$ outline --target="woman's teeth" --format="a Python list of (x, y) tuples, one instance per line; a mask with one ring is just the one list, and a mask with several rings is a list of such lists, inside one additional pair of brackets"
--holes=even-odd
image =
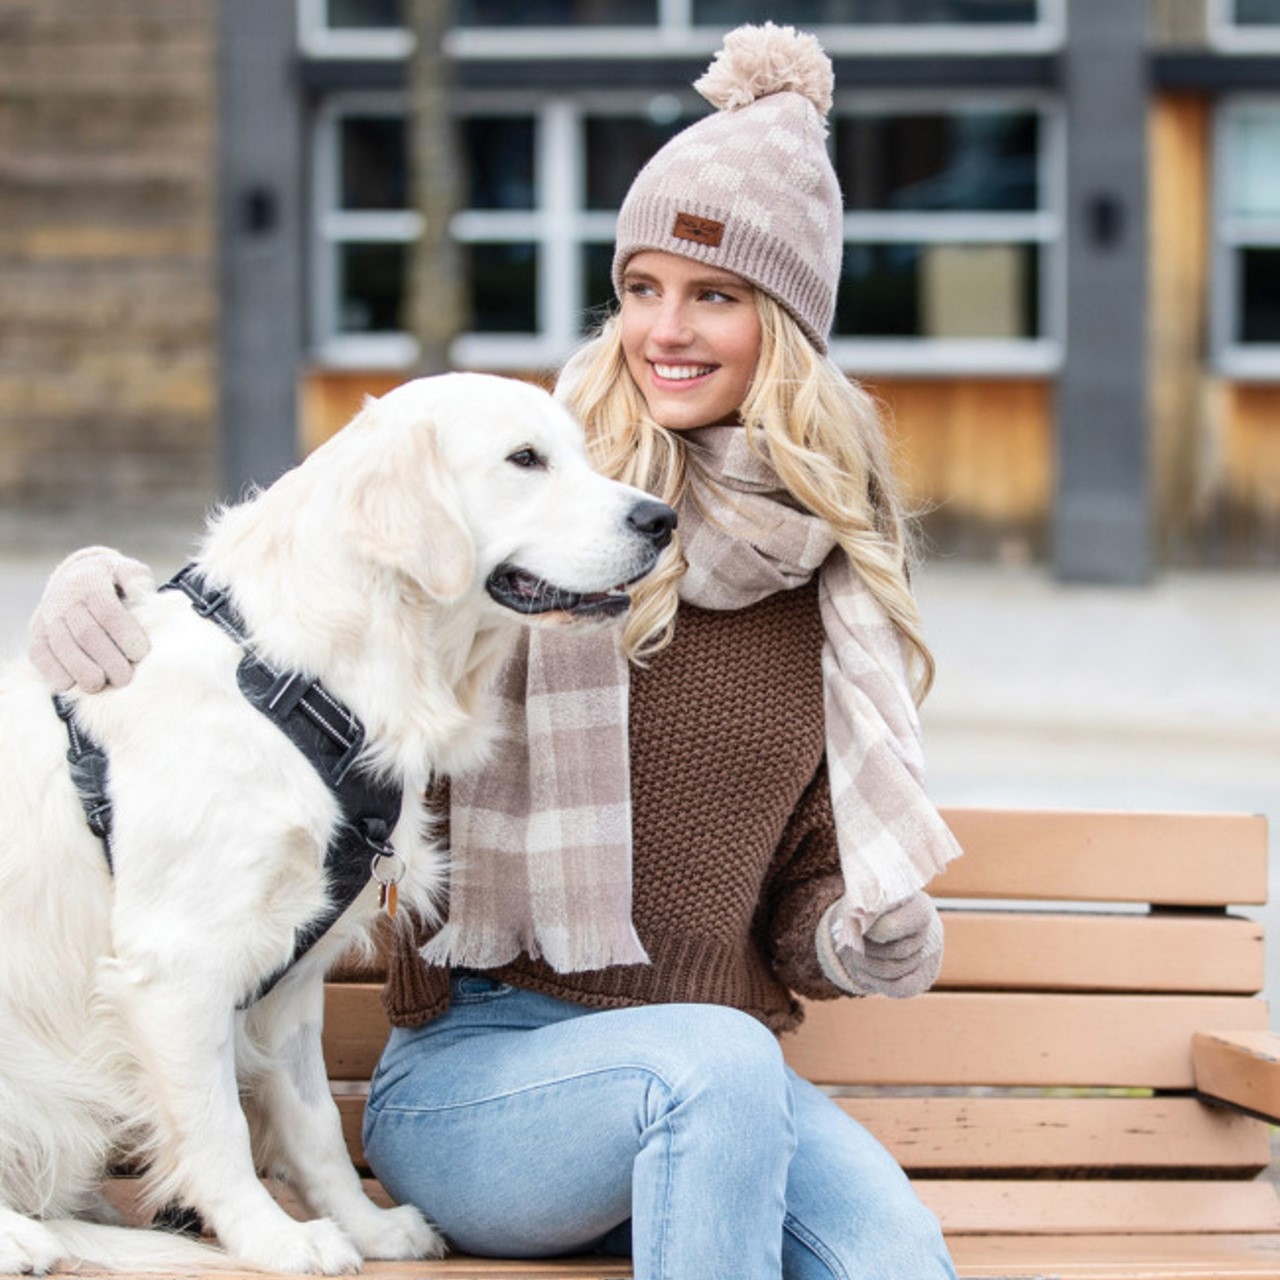
[(670, 366), (655, 363), (653, 367), (659, 377), (669, 380), (688, 380), (703, 376), (714, 371), (714, 366)]

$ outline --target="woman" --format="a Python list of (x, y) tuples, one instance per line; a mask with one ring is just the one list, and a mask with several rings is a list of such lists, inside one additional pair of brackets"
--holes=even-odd
[[(369, 1162), (392, 1195), (420, 1206), (461, 1251), (529, 1257), (578, 1251), (631, 1254), (638, 1280), (955, 1276), (936, 1225), (889, 1154), (829, 1099), (785, 1067), (776, 1037), (800, 1021), (798, 996), (915, 995), (931, 986), (941, 963), (941, 924), (922, 885), (958, 850), (922, 790), (915, 705), (933, 673), (906, 578), (906, 534), (873, 403), (825, 357), (841, 253), (841, 202), (824, 143), (832, 68), (812, 37), (771, 26), (736, 30), (698, 87), (720, 110), (674, 137), (637, 177), (620, 214), (614, 271), (620, 311), (563, 371), (558, 392), (583, 420), (600, 468), (671, 501), (681, 513), (678, 546), (642, 585), (624, 632), (532, 632), (504, 672), (499, 691), (508, 726), (497, 756), (480, 775), (454, 780), (450, 812), (454, 876), (445, 926), (400, 938), (385, 995), (394, 1030), (374, 1079), (364, 1130)], [(49, 597), (84, 601), (136, 566), (101, 554), (73, 562)], [(80, 648), (59, 663), (47, 637), (68, 654), (63, 603), (38, 614), (32, 653), (64, 685)], [(88, 644), (126, 680), (129, 664), (100, 635)], [(628, 910), (599, 909), (620, 883), (634, 888)], [(116, 617), (118, 647), (133, 643)]]

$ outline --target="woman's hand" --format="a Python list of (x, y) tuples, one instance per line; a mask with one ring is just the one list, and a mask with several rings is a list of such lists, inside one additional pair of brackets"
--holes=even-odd
[(943, 956), (943, 930), (941, 920), (931, 898), (922, 890), (885, 911), (862, 930), (860, 948), (850, 942), (837, 942), (836, 925), (843, 915), (843, 904), (838, 902), (828, 909), (819, 924), (817, 941), (820, 961), (829, 980), (855, 994), (879, 993), (895, 998), (909, 998), (926, 992), (938, 978)]
[(149, 650), (148, 636), (128, 607), (128, 602), (156, 590), (152, 574), (146, 566), (106, 547), (90, 547), (73, 553), (53, 571), (28, 630), (28, 657), (55, 692), (65, 692), (75, 687), (85, 692), (96, 692), (109, 685), (119, 687), (130, 683), (134, 666)]

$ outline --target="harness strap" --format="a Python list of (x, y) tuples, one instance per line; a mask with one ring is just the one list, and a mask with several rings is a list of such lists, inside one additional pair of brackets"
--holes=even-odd
[(67, 758), (73, 783), (90, 829), (102, 842), (109, 871), (114, 874), (113, 856), (111, 846), (112, 812), (108, 791), (108, 763), (104, 751), (78, 727), (74, 718), (74, 707), (60, 695), (54, 695), (53, 702), (56, 712), (65, 725), (69, 743)]
[[(209, 589), (195, 564), (186, 565), (161, 590), (182, 590), (198, 614), (217, 624), (245, 651), (237, 670), (237, 684), (248, 701), (273, 722), (318, 772), (339, 804), (340, 820), (324, 857), (328, 888), (326, 908), (297, 931), (291, 958), (267, 978), (237, 1006), (243, 1009), (265, 996), (329, 929), (367, 887), (382, 859), (396, 857), (388, 841), (400, 814), (402, 788), (396, 783), (375, 780), (354, 767), (365, 740), (365, 730), (358, 718), (319, 683), (296, 672), (278, 671), (253, 650), (245, 624), (223, 589)], [(102, 839), (109, 868), (113, 865), (110, 845), (111, 805), (108, 790), (108, 763), (105, 754), (74, 721), (73, 708), (57, 696), (53, 701), (67, 728), (70, 745), (67, 760), (91, 830)]]

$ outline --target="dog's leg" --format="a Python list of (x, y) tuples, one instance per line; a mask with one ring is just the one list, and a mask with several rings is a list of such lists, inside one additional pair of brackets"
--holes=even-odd
[(160, 1132), (155, 1161), (158, 1194), (167, 1199), (174, 1196), (197, 1209), (227, 1250), (238, 1259), (266, 1270), (336, 1274), (357, 1270), (361, 1259), (356, 1247), (333, 1221), (322, 1219), (299, 1223), (276, 1204), (258, 1177), (253, 1161), (247, 1120), (239, 1102), (235, 1066), (233, 1001), (220, 999), (223, 984), (218, 973), (184, 973), (180, 979), (156, 973), (149, 965), (144, 977), (126, 963), (108, 964), (103, 986), (111, 1001), (126, 1019), (148, 1080)]
[(251, 1017), (271, 1064), (255, 1088), (255, 1101), (265, 1126), (267, 1142), (288, 1179), (314, 1212), (330, 1216), (343, 1227), (366, 1259), (400, 1259), (438, 1257), (444, 1253), (443, 1241), (412, 1205), (385, 1210), (372, 1202), (364, 1193), (343, 1139), (340, 1115), (329, 1089), (321, 1045), (323, 987), (321, 974), (297, 973), (278, 986)]
[(56, 1236), (41, 1223), (0, 1204), (0, 1276), (30, 1273), (43, 1274), (52, 1268), (65, 1252)]

